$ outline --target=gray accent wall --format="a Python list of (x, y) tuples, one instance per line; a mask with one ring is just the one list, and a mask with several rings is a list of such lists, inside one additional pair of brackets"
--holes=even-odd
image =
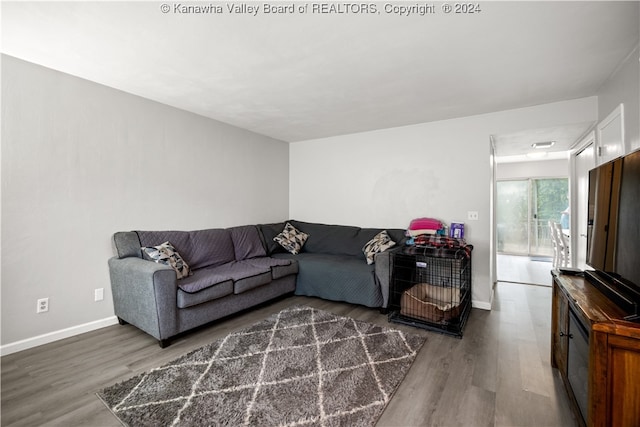
[[(61, 338), (114, 321), (107, 260), (116, 253), (111, 241), (113, 232), (125, 230), (192, 230), (281, 221), (288, 217), (289, 148), (287, 143), (251, 132), (8, 56), (2, 55), (2, 212), (1, 343), (3, 347), (30, 340), (34, 343), (46, 342), (51, 334)], [(36, 315), (36, 300), (49, 297), (49, 312)], [(94, 302), (94, 291), (98, 288), (104, 288), (104, 301)]]

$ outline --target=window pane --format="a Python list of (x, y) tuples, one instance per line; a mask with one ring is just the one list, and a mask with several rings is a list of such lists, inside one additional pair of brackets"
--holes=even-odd
[(569, 229), (569, 210), (568, 187), (568, 179), (564, 178), (556, 179), (538, 179), (533, 181), (533, 185), (535, 194), (535, 214), (532, 219), (531, 236), (531, 253), (538, 255), (552, 255), (553, 251), (548, 224), (549, 221), (559, 222), (563, 229)]
[(528, 181), (501, 181), (497, 182), (496, 200), (497, 204), (496, 214), (497, 244), (498, 252), (521, 254), (528, 254)]
[(537, 179), (497, 182), (496, 208), (498, 252), (525, 255), (553, 256), (553, 249), (548, 224), (549, 220), (559, 222), (563, 229), (569, 230), (568, 178), (558, 178), (556, 179)]

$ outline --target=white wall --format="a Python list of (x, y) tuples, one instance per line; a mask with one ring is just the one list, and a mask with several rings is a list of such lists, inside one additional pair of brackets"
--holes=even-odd
[[(300, 220), (363, 226), (406, 228), (412, 218), (426, 216), (440, 219), (448, 223), (453, 220), (465, 220), (467, 227), (465, 234), (468, 242), (474, 245), (473, 262), (473, 301), (475, 307), (490, 308), (492, 296), (490, 269), (490, 192), (492, 179), (490, 168), (490, 135), (597, 120), (597, 98), (590, 97), (581, 99), (457, 119), (300, 142), (291, 144), (290, 153), (290, 217)], [(467, 212), (471, 210), (479, 212), (479, 221), (466, 222)]]
[[(3, 353), (29, 345), (21, 340), (40, 342), (92, 328), (114, 319), (107, 264), (107, 259), (113, 255), (111, 236), (115, 231), (143, 229), (193, 229), (223, 227), (253, 223), (280, 221), (288, 217), (288, 144), (7, 56), (2, 56), (2, 343)], [(50, 297), (50, 312), (36, 315), (36, 299)], [(104, 288), (105, 301), (94, 302), (95, 288)]]
[(620, 103), (624, 103), (624, 113), (625, 141), (629, 152), (640, 148), (640, 48), (636, 47), (630, 54), (624, 63), (620, 65), (617, 69), (597, 93), (598, 99), (598, 122), (606, 118)]
[[(489, 135), (589, 121), (602, 118), (621, 101), (625, 102), (628, 138), (639, 148), (637, 99), (626, 93), (639, 93), (637, 52), (594, 97), (457, 119), (302, 142), (291, 145), (221, 123), (6, 56), (2, 56), (2, 338), (2, 351), (28, 341), (69, 329), (69, 335), (81, 330), (83, 325), (97, 325), (113, 316), (106, 261), (113, 253), (110, 237), (117, 230), (166, 228), (191, 229), (276, 221), (287, 217), (317, 222), (404, 228), (413, 217), (432, 216), (446, 221), (465, 220), (468, 209), (480, 212), (479, 222), (467, 222), (467, 240), (474, 245), (474, 305), (486, 308), (490, 307), (489, 242), (490, 200)], [(35, 315), (35, 301), (45, 296), (52, 300), (50, 313)], [(93, 302), (94, 288), (105, 288), (105, 301)]]
[(502, 180), (528, 178), (568, 178), (569, 174), (569, 159), (554, 159), (552, 160), (546, 160), (522, 162), (502, 163), (498, 163), (496, 169), (496, 180)]

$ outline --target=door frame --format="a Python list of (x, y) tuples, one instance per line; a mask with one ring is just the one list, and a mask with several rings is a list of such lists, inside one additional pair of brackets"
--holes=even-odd
[[(594, 150), (597, 150), (595, 125), (590, 129), (585, 136), (581, 138), (571, 147), (569, 155), (569, 180), (570, 208), (572, 213), (578, 212), (579, 208), (577, 205), (577, 197), (573, 197), (577, 192), (578, 181), (576, 167), (576, 157), (590, 145), (593, 144)], [(570, 248), (578, 248), (578, 241), (579, 237), (577, 233), (578, 228), (577, 215), (573, 214), (570, 217)], [(577, 251), (573, 249), (570, 253), (571, 266), (577, 266)], [(597, 164), (597, 152), (595, 152), (595, 161)]]
[(496, 221), (495, 207), (496, 203), (497, 173), (497, 165), (495, 157), (495, 142), (493, 136), (489, 135), (489, 150), (490, 154), (489, 158), (490, 168), (490, 204), (489, 209), (490, 221), (489, 225), (490, 229), (489, 254), (490, 260), (489, 273), (489, 277), (491, 285), (489, 305), (489, 310), (492, 309), (495, 292), (497, 285), (497, 252)]

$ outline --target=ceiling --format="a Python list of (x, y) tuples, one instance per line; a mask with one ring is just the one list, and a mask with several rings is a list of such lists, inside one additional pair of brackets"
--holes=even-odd
[[(385, 11), (385, 3), (375, 3), (378, 14), (355, 14), (353, 9), (341, 9), (349, 13), (266, 13), (261, 9), (256, 16), (229, 12), (227, 6), (244, 4), (239, 2), (184, 2), (188, 5), (221, 5), (222, 13), (180, 13), (175, 7), (181, 3), (167, 2), (169, 13), (161, 12), (161, 2), (2, 2), (2, 52), (16, 57), (269, 136), (291, 142), (473, 115), (595, 95), (596, 91), (639, 42), (639, 2), (551, 2), (481, 2), (479, 14), (443, 14), (442, 3), (434, 2), (434, 14), (403, 16)], [(410, 6), (426, 3), (397, 2), (388, 4)], [(248, 1), (244, 3), (262, 8), (263, 2)], [(287, 5), (291, 3), (273, 1), (271, 5)], [(515, 141), (517, 134), (503, 137)], [(306, 3), (300, 1), (293, 3), (296, 8)]]
[[(594, 123), (590, 122), (584, 122), (539, 129), (528, 129), (508, 134), (492, 135), (496, 155), (498, 162), (504, 163), (511, 162), (532, 161), (544, 159), (568, 159), (569, 150), (594, 127)], [(540, 143), (543, 142), (554, 142), (550, 148), (537, 149), (533, 147), (533, 143)]]

